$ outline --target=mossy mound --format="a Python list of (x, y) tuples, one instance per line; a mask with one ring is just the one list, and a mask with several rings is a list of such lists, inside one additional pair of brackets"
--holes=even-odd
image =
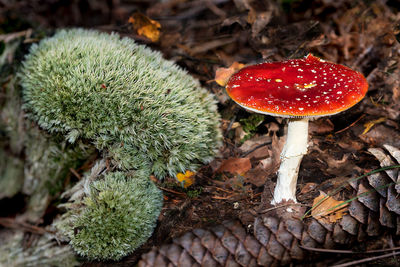
[(125, 169), (137, 169), (147, 165), (158, 178), (189, 170), (193, 170), (200, 164), (209, 162), (215, 154), (221, 139), (216, 103), (212, 95), (200, 87), (199, 83), (174, 63), (163, 59), (160, 53), (152, 51), (128, 38), (121, 39), (117, 34), (107, 34), (83, 29), (61, 30), (55, 36), (43, 40), (37, 45), (33, 45), (19, 75), (23, 89), (24, 106), (29, 116), (43, 128), (51, 132), (62, 132), (71, 143), (80, 138), (89, 139), (101, 150), (107, 151), (118, 167)]
[(65, 219), (62, 223), (58, 223), (58, 229), (69, 237), (70, 243), (76, 252), (80, 255), (90, 259), (105, 260), (118, 260), (132, 252), (146, 241), (151, 235), (154, 229), (162, 207), (163, 199), (162, 193), (148, 177), (149, 173), (141, 171), (136, 173), (113, 172), (107, 174), (95, 181), (90, 183), (88, 191), (82, 202), (78, 202), (70, 206), (69, 211), (63, 215)]

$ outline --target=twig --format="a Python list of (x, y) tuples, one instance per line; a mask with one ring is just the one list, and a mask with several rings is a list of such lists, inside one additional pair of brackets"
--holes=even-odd
[(82, 177), (75, 169), (71, 168), (69, 169), (72, 174), (77, 178), (80, 180), (82, 179)]
[(231, 193), (235, 193), (233, 191), (225, 189), (219, 187), (213, 186), (216, 190), (218, 190), (228, 193), (233, 194)]
[(353, 126), (364, 117), (365, 117), (365, 114), (362, 114), (359, 118), (348, 126), (340, 130), (335, 132), (335, 134), (337, 134), (347, 130), (348, 129)]
[(52, 231), (47, 230), (44, 228), (36, 226), (30, 224), (25, 222), (21, 222), (15, 219), (9, 218), (0, 218), (0, 225), (1, 225), (7, 228), (14, 229), (20, 229), (24, 231), (42, 235), (46, 233), (52, 233)]
[(349, 254), (365, 254), (378, 253), (390, 251), (400, 250), (400, 247), (389, 248), (385, 249), (376, 250), (364, 251), (360, 251), (342, 250), (328, 249), (320, 248), (316, 248), (301, 246), (298, 247), (302, 248), (306, 250), (325, 253), (330, 253)]
[(400, 254), (400, 252), (396, 252), (394, 253), (390, 253), (383, 255), (371, 257), (365, 259), (353, 261), (342, 264), (337, 265), (333, 265), (330, 267), (344, 267), (356, 265), (358, 264), (372, 261), (389, 257), (393, 256), (398, 255)]
[(243, 154), (242, 157), (245, 157), (249, 155), (249, 154), (262, 147), (268, 145), (272, 143), (272, 141), (268, 141), (268, 142), (263, 143), (257, 146)]
[(236, 115), (234, 115), (230, 121), (224, 135), (224, 137), (226, 137), (231, 129), (233, 124), (234, 123), (236, 119)]
[(291, 206), (307, 206), (307, 205), (300, 203), (289, 203), (282, 205), (273, 207), (271, 208), (259, 211), (258, 213), (266, 213), (277, 209), (284, 208)]
[(23, 31), (10, 33), (6, 34), (0, 34), (0, 41), (4, 41), (2, 42), (7, 43), (14, 40), (15, 39), (22, 37), (29, 37), (31, 35), (32, 31), (32, 29), (28, 29)]
[(170, 189), (158, 186), (158, 188), (159, 188), (164, 191), (172, 193), (178, 195), (182, 196), (186, 196), (186, 194), (181, 192), (180, 192)]
[(236, 193), (229, 195), (225, 197), (215, 196), (210, 197), (213, 199), (221, 200), (225, 200), (230, 198), (236, 195)]

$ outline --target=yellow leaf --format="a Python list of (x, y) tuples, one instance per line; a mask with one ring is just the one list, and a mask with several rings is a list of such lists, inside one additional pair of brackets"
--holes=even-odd
[(216, 70), (215, 81), (221, 86), (225, 86), (228, 82), (231, 76), (239, 70), (245, 66), (245, 64), (235, 62), (228, 68), (219, 68)]
[(153, 42), (157, 42), (160, 36), (160, 32), (159, 30), (161, 27), (160, 23), (156, 21), (149, 18), (143, 14), (139, 12), (135, 12), (131, 17), (130, 16), (128, 22), (132, 24), (134, 29), (135, 30), (136, 30), (139, 35), (144, 36), (148, 38)]
[(348, 210), (348, 204), (343, 201), (338, 201), (329, 196), (330, 197), (326, 197), (326, 194), (320, 191), (320, 196), (314, 199), (313, 206), (314, 207), (311, 212), (311, 216), (320, 221), (327, 223), (333, 223), (342, 218)]
[(365, 123), (364, 126), (365, 128), (362, 134), (365, 134), (370, 131), (370, 130), (374, 125), (385, 121), (386, 119), (385, 117), (381, 117), (381, 118)]
[(190, 186), (194, 183), (194, 175), (195, 173), (191, 171), (186, 171), (185, 174), (181, 173), (178, 173), (176, 176), (177, 180), (182, 183), (183, 187), (186, 188)]

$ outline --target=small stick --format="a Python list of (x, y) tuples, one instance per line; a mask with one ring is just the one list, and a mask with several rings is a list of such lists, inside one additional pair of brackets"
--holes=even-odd
[(174, 190), (158, 186), (160, 187), (157, 187), (164, 191), (176, 194), (182, 196), (186, 196), (186, 194), (184, 193), (179, 192)]
[(72, 174), (80, 180), (82, 179), (82, 177), (75, 169), (71, 168), (69, 169)]
[(24, 231), (29, 232), (36, 234), (40, 234), (41, 235), (47, 233), (52, 233), (52, 232), (41, 227), (35, 226), (25, 222), (20, 222), (15, 219), (9, 218), (0, 218), (0, 225), (1, 225), (7, 228), (14, 229), (20, 229)]
[(390, 253), (383, 255), (372, 257), (360, 260), (353, 261), (342, 264), (330, 266), (333, 267), (341, 267), (354, 266), (358, 264), (372, 261), (385, 258), (392, 256), (399, 255), (400, 253), (400, 252), (396, 252), (394, 253)]
[(302, 246), (298, 246), (300, 247), (307, 250), (311, 251), (327, 253), (332, 253), (351, 254), (365, 254), (378, 253), (390, 251), (400, 250), (400, 247), (389, 248), (385, 249), (376, 250), (364, 251), (360, 251), (342, 250), (327, 249), (321, 248), (315, 248)]
[(268, 142), (263, 143), (259, 145), (258, 145), (252, 149), (243, 154), (242, 157), (247, 157), (249, 154), (262, 147), (268, 145), (272, 143), (272, 141), (268, 141)]
[(365, 114), (362, 114), (359, 118), (348, 126), (340, 130), (335, 132), (335, 134), (341, 133), (341, 132), (345, 131), (353, 126), (364, 117), (365, 117)]
[(277, 209), (284, 208), (291, 206), (308, 206), (301, 203), (285, 203), (287, 204), (277, 206), (267, 209), (259, 211), (258, 213), (266, 213)]
[(216, 196), (212, 196), (211, 198), (219, 200), (223, 200), (228, 199), (234, 196), (236, 194), (232, 194), (230, 195), (229, 195), (225, 197)]

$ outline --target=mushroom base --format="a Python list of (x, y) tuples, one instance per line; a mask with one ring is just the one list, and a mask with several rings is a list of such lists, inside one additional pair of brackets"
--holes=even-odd
[(303, 156), (307, 153), (308, 139), (308, 121), (307, 117), (302, 119), (291, 119), (289, 120), (287, 137), (286, 142), (281, 154), (281, 164), (279, 169), (277, 182), (271, 204), (275, 205), (285, 201), (292, 201), (296, 202), (296, 187), (299, 169)]

